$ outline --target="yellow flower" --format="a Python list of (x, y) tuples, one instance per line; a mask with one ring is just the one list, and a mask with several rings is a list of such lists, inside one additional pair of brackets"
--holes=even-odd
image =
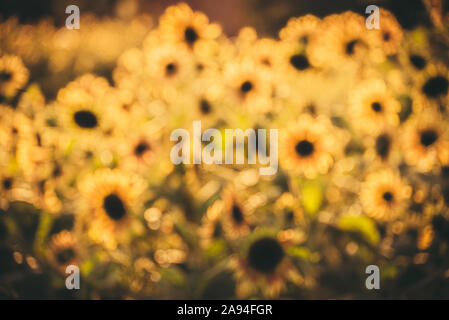
[(143, 83), (143, 86), (151, 90), (156, 98), (161, 98), (167, 101), (174, 101), (179, 95), (179, 89), (184, 85), (188, 85), (195, 75), (194, 63), (193, 56), (184, 48), (178, 44), (163, 43), (157, 46), (150, 46), (144, 50), (145, 62), (145, 73), (148, 83)]
[(399, 49), (401, 48), (401, 44), (403, 35), (402, 29), (400, 25), (393, 14), (387, 10), (383, 9), (380, 9), (379, 23), (380, 25), (379, 35), (381, 39), (382, 48), (386, 55), (392, 55), (398, 53)]
[(65, 274), (66, 268), (69, 265), (75, 265), (80, 267), (81, 259), (81, 252), (78, 245), (74, 235), (71, 231), (64, 230), (52, 236), (48, 248), (48, 254), (49, 260), (52, 266), (58, 270), (61, 274)]
[(377, 79), (371, 79), (365, 81), (352, 92), (349, 97), (349, 107), (354, 126), (359, 130), (365, 133), (370, 134), (377, 132), (379, 128), (387, 124), (395, 125), (399, 124), (399, 118), (398, 114), (401, 109), (400, 103), (392, 96), (383, 80)]
[(383, 59), (379, 39), (375, 32), (371, 32), (366, 29), (364, 17), (356, 13), (349, 11), (339, 14), (335, 14), (328, 16), (321, 21), (321, 28), (317, 36), (313, 38), (307, 49), (311, 61), (313, 65), (338, 67), (344, 64), (352, 62), (373, 61), (380, 61)]
[(1, 96), (7, 99), (13, 98), (19, 90), (23, 88), (28, 81), (29, 73), (27, 69), (22, 62), (22, 61), (18, 56), (5, 54), (0, 57), (0, 96)]
[(369, 161), (377, 160), (385, 164), (397, 165), (401, 159), (400, 149), (399, 151), (398, 131), (391, 126), (386, 125), (378, 128), (377, 133), (373, 135), (368, 135), (364, 137), (365, 144), (367, 147), (365, 155)]
[(240, 62), (230, 62), (225, 68), (224, 73), (225, 85), (227, 86), (228, 90), (227, 94), (231, 108), (238, 110), (242, 109), (247, 112), (251, 113), (268, 112), (272, 107), (272, 90), (271, 75), (265, 70), (251, 61), (245, 60)]
[[(0, 168), (0, 208), (6, 210), (9, 206), (10, 201), (16, 200), (14, 195), (16, 185), (18, 180), (13, 173), (9, 171), (6, 167), (4, 167), (2, 162)], [(5, 158), (0, 160), (5, 161)]]
[(421, 44), (417, 44), (410, 36), (404, 40), (403, 49), (398, 51), (398, 55), (401, 65), (405, 67), (404, 71), (408, 71), (410, 73), (414, 76), (418, 73), (423, 72), (431, 61), (432, 59), (429, 52), (428, 47), (429, 47), (428, 43)]
[(301, 17), (290, 18), (286, 26), (280, 30), (279, 35), (280, 39), (283, 40), (295, 42), (303, 44), (305, 46), (309, 43), (312, 37), (314, 37), (319, 30), (321, 19), (311, 14), (306, 15)]
[(274, 204), (274, 208), (275, 212), (283, 221), (283, 225), (287, 226), (302, 225), (304, 222), (304, 213), (300, 205), (300, 201), (296, 198), (290, 192), (285, 192), (278, 198)]
[(440, 65), (429, 64), (425, 69), (418, 82), (418, 87), (421, 92), (429, 101), (434, 102), (432, 101), (441, 102), (443, 105), (449, 101), (448, 97), (449, 89), (449, 71), (446, 66)]
[[(211, 75), (198, 78), (190, 85), (189, 92), (183, 95), (182, 98), (177, 101), (170, 106), (172, 114), (182, 114), (185, 119), (188, 126), (191, 126), (192, 121), (201, 120), (203, 130), (214, 127), (220, 119), (224, 119), (229, 115), (223, 105), (224, 101), (224, 87), (219, 75), (217, 73), (215, 76)], [(184, 108), (179, 108), (181, 104)]]
[(410, 188), (402, 179), (399, 174), (389, 169), (386, 169), (381, 171), (369, 174), (362, 185), (360, 193), (360, 198), (365, 214), (370, 217), (380, 221), (390, 221), (400, 216), (407, 205), (407, 199), (410, 194)]
[(162, 38), (170, 42), (182, 44), (200, 53), (209, 47), (213, 41), (219, 37), (221, 33), (221, 28), (218, 24), (210, 23), (208, 17), (204, 14), (200, 12), (194, 11), (185, 3), (181, 3), (177, 5), (168, 7), (164, 13), (160, 18), (159, 23), (159, 28)]
[(260, 234), (249, 239), (249, 244), (244, 255), (230, 259), (230, 266), (234, 271), (234, 276), (236, 280), (236, 294), (238, 298), (246, 298), (256, 293), (262, 293), (263, 297), (268, 298), (274, 298), (278, 297), (280, 293), (286, 289), (286, 282), (289, 281), (296, 285), (303, 284), (303, 279), (289, 259), (287, 255), (285, 245), (276, 238), (270, 235), (264, 235)]
[(406, 124), (402, 138), (403, 151), (406, 163), (414, 167), (419, 172), (430, 172), (434, 166), (438, 164), (438, 160), (443, 160), (449, 149), (449, 141), (447, 125), (441, 118), (439, 114), (431, 109), (424, 109)]
[(263, 68), (274, 71), (279, 67), (280, 63), (281, 53), (280, 42), (273, 39), (267, 38), (263, 38), (255, 41), (241, 52), (241, 59), (245, 60), (246, 59), (251, 60), (256, 62), (256, 64)]
[(223, 229), (225, 233), (225, 237), (230, 239), (234, 239), (241, 238), (249, 234), (252, 218), (252, 211), (247, 205), (241, 193), (229, 188), (224, 190), (222, 195), (223, 203), (222, 221), (223, 225)]
[(289, 74), (292, 75), (298, 75), (306, 71), (314, 70), (310, 60), (309, 55), (299, 44), (292, 42), (281, 42), (279, 51), (278, 55), (280, 56), (282, 65), (281, 66), (282, 73), (281, 73), (284, 77)]
[(88, 234), (94, 241), (102, 243), (109, 248), (114, 248), (119, 244), (127, 241), (128, 237), (128, 233), (132, 231), (136, 225), (134, 217), (141, 203), (141, 197), (145, 189), (146, 184), (140, 176), (120, 170), (100, 169), (81, 180), (78, 185), (78, 189), (81, 193), (83, 202), (80, 211), (84, 218), (89, 224)]
[[(115, 129), (114, 125), (116, 124), (114, 117), (116, 114), (113, 109), (106, 112), (106, 107), (111, 107), (105, 105), (105, 98), (111, 89), (106, 79), (89, 74), (86, 74), (67, 84), (67, 86), (59, 90), (57, 98), (57, 108), (56, 112), (59, 113), (62, 119), (62, 125), (66, 133), (72, 138), (78, 140), (82, 143), (86, 143), (90, 140), (109, 133)], [(122, 117), (120, 123), (126, 122), (126, 119)]]
[(319, 174), (326, 174), (330, 168), (334, 161), (333, 156), (340, 147), (332, 133), (332, 125), (328, 119), (323, 117), (319, 117), (315, 119), (308, 115), (303, 115), (299, 120), (284, 133), (280, 137), (280, 163), (283, 168), (294, 173), (304, 174), (308, 178), (313, 178)]
[(32, 139), (32, 125), (30, 119), (21, 112), (15, 110), (7, 106), (0, 106), (1, 110), (0, 117), (0, 146), (3, 150), (1, 151), (7, 152), (14, 156), (16, 155), (17, 147), (18, 144), (21, 139)]

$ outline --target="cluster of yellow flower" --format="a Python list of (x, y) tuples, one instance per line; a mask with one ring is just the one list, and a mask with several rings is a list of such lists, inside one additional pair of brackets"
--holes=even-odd
[[(79, 30), (55, 29), (47, 20), (34, 26), (22, 26), (13, 19), (0, 24), (0, 205), (5, 211), (17, 201), (27, 202), (39, 209), (45, 221), (56, 221), (67, 215), (74, 216), (74, 228), (46, 235), (33, 254), (43, 266), (49, 265), (63, 272), (67, 264), (77, 264), (93, 287), (90, 297), (102, 294), (95, 269), (113, 263), (121, 267), (110, 270), (117, 282), (128, 285), (127, 297), (178, 297), (177, 285), (186, 288), (183, 297), (200, 297), (206, 289), (192, 282), (202, 274), (206, 279), (223, 270), (232, 270), (236, 297), (277, 297), (315, 289), (322, 269), (342, 265), (346, 256), (359, 257), (361, 264), (381, 263), (397, 257), (394, 241), (411, 230), (417, 231), (415, 255), (401, 258), (402, 265), (425, 262), (434, 237), (434, 221), (448, 218), (449, 186), (448, 67), (430, 53), (426, 29), (404, 32), (391, 12), (380, 9), (380, 29), (367, 30), (364, 16), (351, 11), (322, 18), (311, 15), (290, 19), (276, 39), (259, 37), (254, 29), (245, 26), (233, 40), (224, 35), (219, 24), (209, 22), (207, 16), (183, 3), (167, 8), (156, 27), (151, 29), (151, 19), (144, 15), (127, 21), (86, 17)], [(273, 176), (260, 176), (255, 165), (173, 165), (170, 160), (170, 133), (173, 129), (191, 127), (192, 120), (201, 120), (205, 128), (279, 129), (279, 172)], [(360, 241), (349, 238), (333, 243), (330, 229), (361, 235)], [(98, 67), (116, 63), (110, 80), (94, 74)], [(43, 95), (48, 82), (60, 87), (54, 100)], [(84, 73), (66, 85), (62, 78)], [(38, 80), (43, 65), (47, 76)]]

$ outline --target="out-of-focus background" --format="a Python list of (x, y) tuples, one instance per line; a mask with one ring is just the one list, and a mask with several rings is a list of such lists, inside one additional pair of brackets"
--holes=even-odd
[[(303, 15), (309, 13), (322, 17), (329, 14), (342, 12), (346, 10), (352, 10), (363, 14), (367, 5), (374, 4), (386, 8), (393, 12), (404, 28), (411, 28), (421, 24), (428, 24), (428, 18), (421, 0), (379, 0), (375, 1), (363, 0), (341, 0), (337, 1), (321, 0), (297, 0), (293, 1), (285, 0), (231, 0), (223, 1), (189, 0), (185, 1), (195, 10), (203, 11), (213, 21), (220, 23), (229, 37), (235, 35), (241, 27), (249, 25), (255, 27), (261, 35), (276, 35), (278, 31), (287, 21), (291, 17)], [(81, 12), (91, 11), (101, 16), (113, 15), (120, 0), (98, 0), (94, 1), (86, 0), (2, 0), (0, 4), (0, 15), (6, 18), (17, 15), (22, 23), (28, 23), (35, 22), (44, 17), (51, 16), (57, 25), (62, 26), (66, 18), (65, 9), (70, 3), (79, 6)], [(139, 0), (139, 12), (147, 13), (156, 18), (163, 12), (166, 7), (179, 2), (175, 0)], [(446, 4), (445, 12), (449, 9)]]
[[(419, 0), (338, 0), (227, 0), (159, 1), (127, 0), (0, 0), (0, 298), (149, 299), (191, 298), (195, 299), (276, 298), (296, 299), (449, 298), (449, 292), (449, 60), (449, 1)], [(274, 176), (262, 176), (254, 165), (176, 165), (171, 159), (171, 133), (177, 128), (191, 129), (193, 120), (202, 119), (205, 128), (280, 128), (279, 169)], [(82, 289), (78, 292), (65, 289), (65, 267), (72, 263), (81, 266)], [(372, 3), (382, 8), (383, 28), (367, 31), (365, 8)], [(367, 290), (365, 268), (373, 263), (382, 269), (382, 290)], [(77, 5), (81, 12), (81, 29), (69, 31), (65, 26), (68, 5)]]

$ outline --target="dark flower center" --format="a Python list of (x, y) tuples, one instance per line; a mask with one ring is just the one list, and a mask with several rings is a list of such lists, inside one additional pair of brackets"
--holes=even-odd
[(262, 238), (254, 242), (249, 249), (248, 258), (248, 262), (251, 267), (256, 270), (263, 273), (269, 274), (273, 272), (283, 259), (284, 255), (284, 251), (280, 244), (275, 239), (267, 237), (268, 238)]
[(37, 145), (40, 147), (42, 146), (42, 141), (41, 136), (38, 132), (35, 136)]
[(242, 211), (240, 207), (236, 204), (234, 204), (232, 208), (232, 217), (234, 221), (238, 224), (242, 223), (244, 220), (244, 216)]
[(303, 36), (299, 38), (299, 43), (305, 45), (307, 45), (309, 41), (309, 37), (306, 35)]
[(430, 130), (425, 130), (421, 132), (420, 137), (420, 141), (423, 146), (427, 147), (433, 144), (438, 138), (438, 137), (437, 133), (433, 130), (429, 129)]
[(355, 48), (359, 41), (360, 40), (355, 39), (353, 40), (348, 42), (345, 47), (345, 51), (347, 55), (353, 55), (355, 52)]
[(377, 137), (375, 145), (376, 152), (380, 157), (384, 159), (388, 157), (390, 150), (391, 144), (391, 140), (388, 134), (382, 134)]
[(414, 67), (420, 70), (424, 69), (427, 64), (426, 60), (421, 56), (419, 55), (411, 55), (409, 58), (411, 63), (412, 63)]
[(429, 79), (428, 79), (426, 83), (423, 85), (422, 90), (424, 94), (431, 98), (435, 98), (441, 95), (444, 95), (448, 93), (449, 83), (449, 82), (447, 78), (443, 76), (436, 76)]
[(252, 90), (253, 89), (253, 85), (252, 82), (248, 81), (246, 81), (242, 83), (240, 89), (242, 93), (246, 93)]
[(449, 185), (445, 184), (444, 184), (442, 189), (442, 193), (444, 201), (447, 206), (449, 206)]
[(12, 73), (3, 71), (4, 72), (0, 72), (0, 82), (5, 82), (9, 81), (12, 77)]
[(446, 178), (449, 177), (449, 166), (445, 165), (447, 166), (443, 166), (441, 169), (442, 173), (442, 176)]
[(185, 40), (191, 45), (195, 43), (198, 39), (198, 35), (196, 31), (191, 27), (187, 27), (184, 32)]
[(77, 111), (74, 115), (74, 120), (77, 125), (82, 128), (89, 129), (95, 128), (98, 124), (98, 121), (96, 115), (90, 111), (86, 110), (80, 110), (82, 111)]
[(176, 64), (174, 63), (168, 63), (165, 68), (166, 75), (170, 77), (171, 76), (175, 75), (177, 73), (177, 69), (178, 69)]
[(105, 197), (103, 203), (103, 207), (107, 214), (110, 218), (117, 221), (121, 219), (125, 216), (126, 212), (125, 206), (119, 196), (113, 193)]
[(311, 104), (307, 106), (306, 109), (310, 114), (315, 115), (317, 114), (317, 107), (313, 104)]
[(142, 141), (136, 145), (134, 149), (134, 154), (137, 156), (141, 156), (147, 151), (151, 149), (149, 144), (147, 142), (143, 141)]
[(291, 56), (290, 60), (290, 64), (295, 68), (298, 70), (304, 70), (310, 67), (310, 65), (308, 60), (306, 56), (301, 54), (299, 54)]
[(73, 249), (69, 248), (65, 249), (64, 249), (58, 252), (56, 256), (57, 261), (61, 264), (64, 264), (68, 262), (74, 258), (75, 256), (75, 252)]
[(293, 222), (294, 218), (294, 212), (291, 210), (287, 210), (285, 213), (285, 219), (287, 223), (289, 223)]
[(5, 178), (2, 183), (3, 184), (3, 188), (6, 190), (7, 190), (11, 189), (13, 181), (12, 178)]
[(303, 141), (298, 142), (295, 147), (296, 152), (301, 156), (305, 157), (311, 155), (314, 151), (314, 145), (310, 142), (306, 140), (301, 140)]
[(203, 99), (201, 99), (200, 104), (200, 111), (204, 114), (208, 114), (210, 113), (212, 108), (210, 104), (207, 100)]
[(205, 67), (204, 66), (202, 63), (198, 63), (196, 66), (197, 71), (199, 71), (199, 72), (203, 71)]
[(54, 166), (52, 173), (53, 177), (59, 177), (62, 173), (62, 169), (60, 165), (59, 164), (55, 164), (55, 168)]
[(267, 56), (266, 58), (262, 58), (261, 61), (262, 64), (269, 67), (269, 66), (273, 65), (272, 64), (269, 58)]
[(394, 198), (392, 193), (388, 191), (386, 192), (382, 195), (383, 199), (387, 202), (392, 202), (393, 198)]
[(222, 225), (220, 221), (219, 221), (214, 225), (213, 230), (212, 237), (215, 238), (219, 238), (221, 237), (223, 233), (223, 229)]
[(371, 106), (372, 110), (378, 113), (382, 112), (382, 108), (383, 109), (381, 104), (379, 102), (375, 102), (371, 104)]

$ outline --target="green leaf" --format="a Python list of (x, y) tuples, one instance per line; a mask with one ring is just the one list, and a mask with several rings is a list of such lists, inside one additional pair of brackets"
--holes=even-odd
[(365, 239), (365, 240), (374, 245), (378, 243), (380, 236), (375, 224), (373, 220), (365, 216), (348, 216), (340, 218), (339, 225), (340, 229), (344, 230), (357, 232), (361, 234)]
[(302, 203), (304, 208), (307, 213), (312, 214), (316, 213), (320, 208), (322, 203), (323, 197), (322, 189), (320, 183), (317, 181), (306, 181), (302, 187)]
[(160, 271), (162, 278), (163, 278), (174, 285), (179, 286), (183, 286), (185, 282), (185, 278), (183, 274), (178, 270), (174, 268), (170, 268), (164, 269), (166, 268), (161, 268)]
[(320, 258), (319, 254), (315, 252), (311, 252), (308, 248), (304, 247), (292, 247), (287, 250), (288, 255), (299, 258), (303, 260), (309, 261), (312, 262), (318, 262)]

